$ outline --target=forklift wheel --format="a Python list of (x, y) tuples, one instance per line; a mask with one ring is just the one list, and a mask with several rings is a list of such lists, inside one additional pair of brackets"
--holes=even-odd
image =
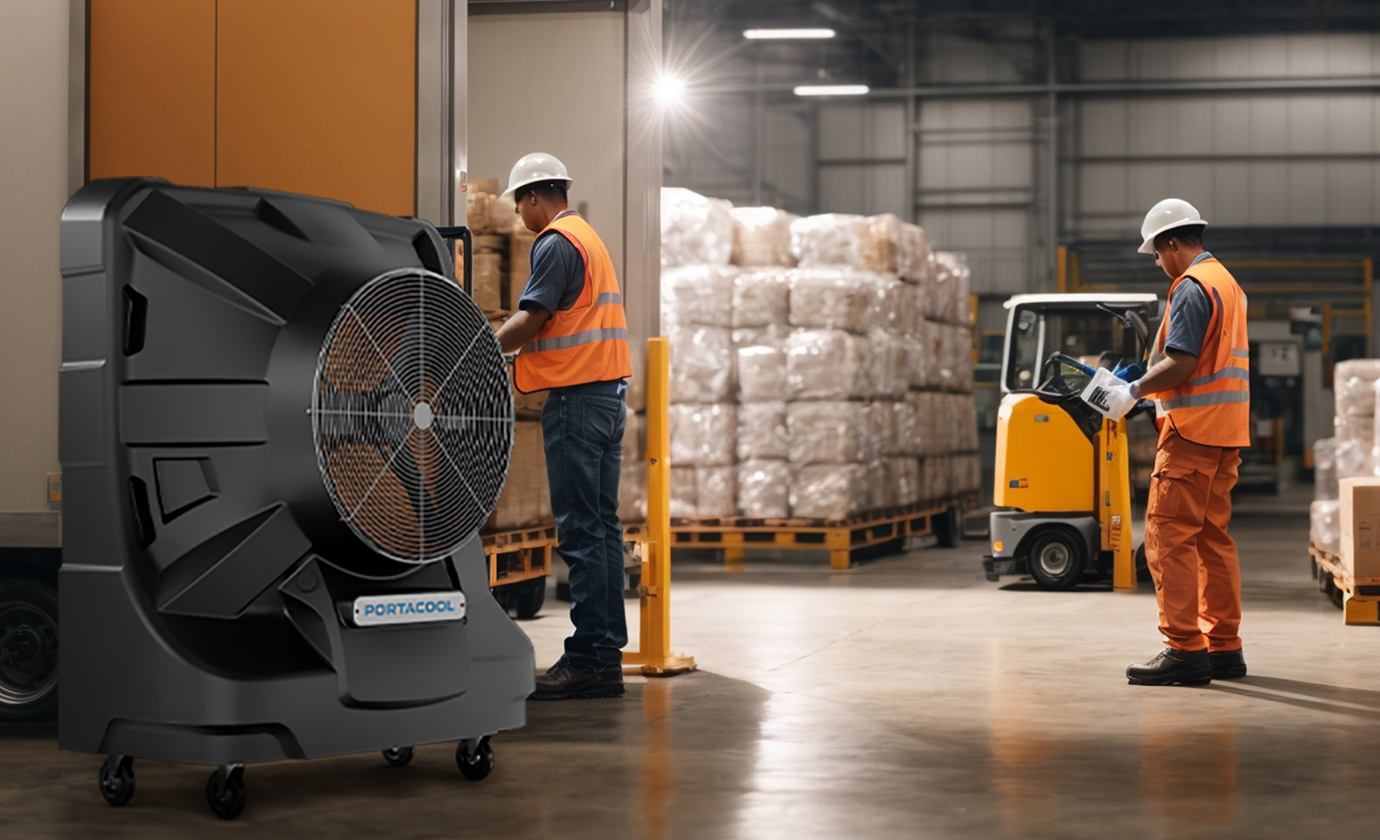
[(1081, 580), (1084, 568), (1084, 551), (1077, 536), (1058, 528), (1044, 531), (1036, 536), (1031, 544), (1029, 552), (1029, 569), (1035, 580), (1043, 588), (1064, 590), (1071, 589)]

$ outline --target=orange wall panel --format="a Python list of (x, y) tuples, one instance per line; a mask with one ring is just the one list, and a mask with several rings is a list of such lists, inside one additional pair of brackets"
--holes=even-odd
[(90, 178), (145, 175), (165, 178), (178, 184), (215, 186), (215, 120), (216, 0), (90, 0), (88, 116), (88, 169)]
[(346, 201), (364, 209), (395, 215), (413, 215), (415, 206), (416, 62), (416, 0), (218, 0), (217, 126), (216, 185), (248, 186), (296, 192)]

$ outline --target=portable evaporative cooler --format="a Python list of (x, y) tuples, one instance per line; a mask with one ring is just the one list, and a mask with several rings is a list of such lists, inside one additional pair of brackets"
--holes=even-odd
[(498, 502), (512, 447), (513, 406), (501, 350), (482, 312), (451, 278), (451, 260), (437, 231), (421, 221), (376, 215), (337, 202), (251, 189), (192, 189), (140, 177), (92, 182), (70, 200), (61, 223), (64, 318), (60, 445), (66, 495), (60, 584), (61, 648), (60, 747), (108, 754), (99, 782), (109, 804), (124, 805), (133, 794), (133, 757), (219, 765), (206, 786), (212, 811), (229, 820), (243, 810), (245, 763), (380, 750), (391, 765), (407, 764), (417, 744), (459, 739), (457, 760), (465, 777), (483, 779), (494, 765), (489, 735), (524, 724), (524, 700), (534, 687), (532, 645), (492, 598), (477, 530)]

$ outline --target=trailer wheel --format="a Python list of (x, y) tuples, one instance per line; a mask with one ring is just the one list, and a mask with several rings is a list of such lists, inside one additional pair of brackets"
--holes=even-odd
[(1029, 566), (1031, 574), (1039, 585), (1044, 588), (1065, 590), (1073, 588), (1081, 579), (1084, 571), (1084, 550), (1077, 536), (1058, 528), (1041, 532), (1033, 539), (1029, 551)]
[(541, 577), (513, 585), (514, 590), (511, 597), (511, 604), (519, 620), (533, 619), (540, 611), (544, 603), (546, 590), (546, 577)]
[(51, 716), (56, 707), (58, 682), (58, 603), (56, 593), (51, 586), (35, 580), (11, 580), (0, 582), (0, 721), (19, 721)]
[(963, 538), (964, 519), (961, 505), (951, 505), (944, 512), (934, 518), (934, 533), (939, 546), (945, 548), (954, 548), (958, 547)]

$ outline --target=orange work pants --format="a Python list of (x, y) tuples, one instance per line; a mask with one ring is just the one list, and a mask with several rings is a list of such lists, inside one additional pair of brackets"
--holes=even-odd
[(1231, 651), (1240, 649), (1241, 587), (1237, 549), (1227, 530), (1231, 516), (1231, 492), (1236, 483), (1241, 460), (1237, 449), (1205, 446), (1184, 439), (1168, 424), (1160, 438), (1151, 484), (1144, 543), (1157, 597), (1161, 632), (1173, 649)]

